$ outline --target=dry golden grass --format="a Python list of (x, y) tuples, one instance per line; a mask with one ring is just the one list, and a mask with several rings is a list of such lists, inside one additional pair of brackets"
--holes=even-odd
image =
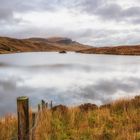
[[(140, 97), (136, 97), (135, 99), (129, 100), (120, 100), (113, 103), (109, 106), (105, 107), (106, 106), (91, 110), (81, 110), (81, 109), (77, 107), (69, 108), (59, 108), (55, 110), (45, 109), (45, 110), (38, 113), (35, 126), (34, 133), (35, 140), (140, 140)], [(11, 137), (15, 137), (17, 132), (17, 121), (15, 117), (8, 116), (3, 119), (1, 119), (0, 124), (0, 140), (12, 140), (10, 139), (5, 139)]]
[(17, 138), (17, 118), (15, 116), (9, 115), (5, 117), (0, 119), (0, 140), (15, 140), (13, 139)]

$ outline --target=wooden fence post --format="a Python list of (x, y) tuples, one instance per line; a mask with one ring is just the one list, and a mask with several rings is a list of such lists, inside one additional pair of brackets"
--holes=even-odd
[(39, 104), (38, 104), (38, 111), (39, 113), (41, 109), (41, 105)]
[(43, 111), (46, 107), (46, 104), (44, 100), (42, 100), (41, 102), (42, 108)]
[(37, 113), (33, 112), (32, 115), (32, 140), (35, 140), (35, 131), (36, 127), (35, 129), (36, 117)]
[(17, 105), (18, 121), (18, 140), (29, 140), (29, 101), (28, 97), (18, 97), (17, 100)]
[(53, 102), (51, 100), (50, 105), (50, 109), (54, 108), (53, 107)]

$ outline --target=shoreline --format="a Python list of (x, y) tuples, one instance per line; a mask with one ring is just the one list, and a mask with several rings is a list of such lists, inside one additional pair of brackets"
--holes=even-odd
[(6, 53), (6, 55), (10, 54), (14, 54), (27, 53), (58, 53), (62, 54), (73, 53), (82, 54), (97, 55), (105, 55), (120, 56), (140, 56), (140, 54), (121, 54), (113, 53), (115, 54), (111, 53), (90, 53), (80, 52), (70, 51), (66, 51), (66, 53), (61, 53), (58, 51), (25, 51), (15, 52), (17, 51), (13, 52), (14, 51), (10, 52), (0, 52), (0, 55), (5, 55)]

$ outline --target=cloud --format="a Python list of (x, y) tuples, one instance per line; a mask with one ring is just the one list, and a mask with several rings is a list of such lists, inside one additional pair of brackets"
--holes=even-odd
[(15, 14), (18, 13), (27, 12), (37, 10), (37, 7), (39, 7), (37, 0), (34, 1), (30, 0), (32, 1), (23, 0), (25, 1), (15, 0), (10, 1), (6, 0), (1, 0), (0, 3), (1, 1), (0, 8), (0, 22), (3, 22), (1, 23), (5, 22), (9, 23), (10, 22), (17, 21), (16, 17), (15, 19)]
[[(23, 0), (25, 1), (18, 0), (14, 0), (10, 1), (6, 0), (1, 0), (0, 11), (0, 36), (7, 36), (19, 38), (24, 38), (37, 36), (39, 37), (60, 36), (66, 36), (85, 44), (101, 46), (123, 44), (129, 44), (127, 43), (134, 44), (139, 43), (138, 38), (140, 34), (133, 31), (140, 29), (140, 2), (137, 0), (123, 0), (125, 1), (119, 0), (115, 1), (111, 0), (70, 0), (72, 1), (66, 0)], [(129, 30), (129, 33), (124, 31)], [(129, 38), (133, 36), (133, 39)]]
[(106, 1), (104, 0), (81, 0), (79, 4), (79, 8), (83, 11), (89, 12), (90, 13), (94, 13), (94, 11), (95, 11), (100, 7), (106, 3)]
[(0, 12), (0, 19), (2, 20), (6, 20), (12, 18), (13, 18), (13, 14), (10, 10), (9, 12), (9, 9), (2, 9), (1, 7)]
[(116, 4), (113, 4), (106, 7), (102, 7), (104, 8), (98, 9), (99, 10), (95, 13), (100, 16), (105, 20), (112, 20), (121, 21), (119, 22), (123, 21), (130, 22), (130, 23), (136, 20), (139, 20), (140, 18), (139, 16), (140, 12), (140, 7), (132, 7), (125, 9), (124, 9), (120, 6)]
[(96, 14), (102, 18), (103, 18), (103, 20), (105, 19), (108, 20), (106, 19), (113, 20), (115, 19), (116, 20), (121, 18), (121, 14), (122, 10), (121, 6), (120, 6), (117, 4), (109, 4), (111, 5), (106, 5), (96, 10), (95, 13)]
[[(92, 1), (92, 2), (89, 0), (84, 6), (86, 7), (84, 8), (83, 8), (87, 13), (92, 14), (96, 16), (100, 17), (100, 19), (108, 21), (109, 19), (109, 21), (113, 21), (113, 20), (118, 22), (122, 22), (123, 20), (123, 22), (134, 23), (138, 24), (140, 19), (139, 14), (140, 16), (140, 8), (139, 4), (138, 6), (133, 6), (125, 8), (123, 7), (119, 4), (115, 2), (112, 3), (106, 2), (102, 0), (98, 1), (100, 2)], [(95, 2), (96, 7), (94, 9), (94, 5), (93, 3)]]

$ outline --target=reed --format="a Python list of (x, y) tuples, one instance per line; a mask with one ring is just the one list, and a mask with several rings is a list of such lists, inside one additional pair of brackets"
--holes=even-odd
[[(114, 102), (108, 105), (95, 108), (91, 108), (87, 110), (85, 110), (80, 107), (71, 107), (67, 108), (63, 106), (56, 108), (49, 109), (47, 108), (40, 111), (38, 113), (36, 121), (36, 127), (34, 131), (34, 140), (140, 140), (140, 98), (138, 97), (134, 97), (136, 98), (130, 100), (128, 99), (126, 100), (122, 99)], [(9, 115), (5, 117), (0, 119), (0, 140), (13, 140), (11, 139), (17, 136), (17, 119), (15, 116)], [(32, 120), (31, 116), (30, 119)]]

